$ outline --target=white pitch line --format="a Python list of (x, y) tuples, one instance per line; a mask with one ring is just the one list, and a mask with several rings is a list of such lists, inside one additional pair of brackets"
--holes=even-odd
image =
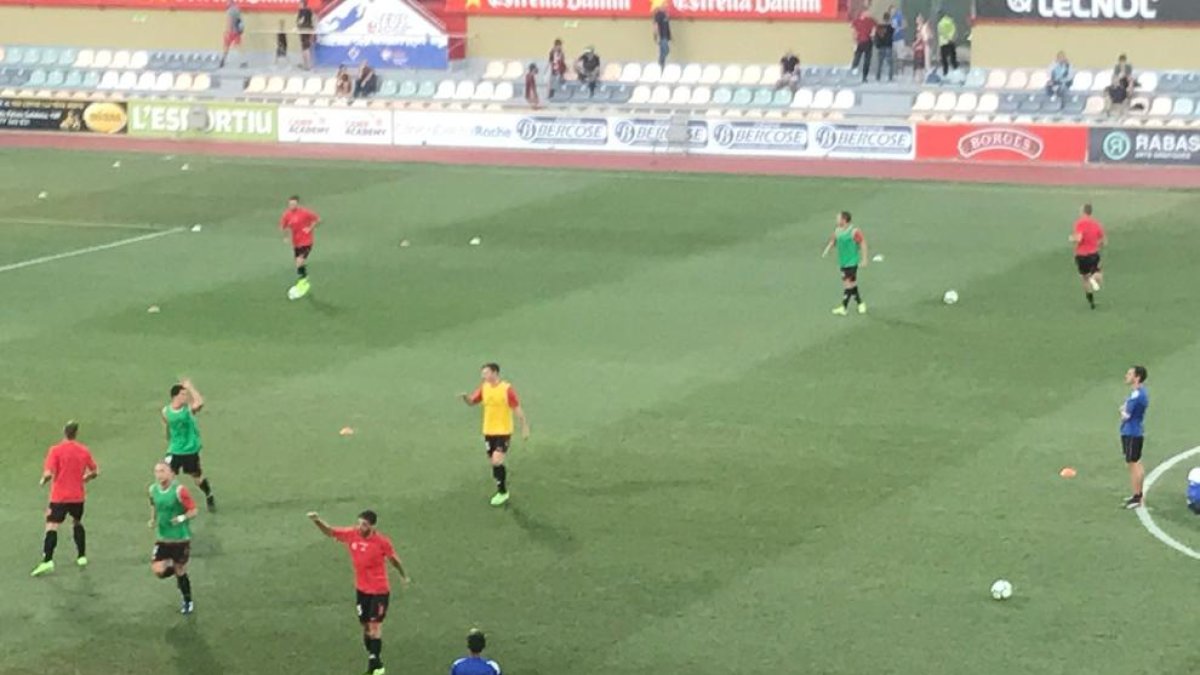
[(110, 223), (91, 221), (61, 220), (32, 217), (0, 217), (0, 224), (67, 227), (80, 228), (140, 230), (163, 231), (166, 227), (147, 223)]
[[(1161, 529), (1154, 521), (1147, 508), (1143, 507), (1136, 510), (1137, 516), (1144, 527), (1157, 539), (1171, 548), (1194, 559), (1200, 560), (1200, 553), (1193, 549), (1179, 542)], [(1200, 454), (1200, 446), (1196, 447), (1173, 456), (1154, 468), (1146, 478), (1143, 491), (1147, 496), (1154, 483), (1166, 472), (1179, 463), (1195, 455)]]
[(64, 259), (102, 251), (179, 233), (185, 230), (181, 227), (171, 228), (108, 243), (41, 257), (1, 266), (0, 273), (12, 271)]

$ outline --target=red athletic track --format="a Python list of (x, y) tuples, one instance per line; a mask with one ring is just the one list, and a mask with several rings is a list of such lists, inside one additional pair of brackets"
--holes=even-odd
[(1200, 169), (1188, 167), (1121, 167), (1102, 165), (996, 164), (956, 162), (913, 162), (813, 159), (752, 158), (703, 155), (661, 155), (560, 151), (510, 150), (226, 142), (222, 141), (139, 139), (122, 136), (80, 135), (56, 133), (0, 132), (0, 147), (167, 154), (171, 153), (231, 156), (389, 162), (415, 162), (462, 165), (565, 168), (631, 171), (665, 171), (687, 173), (721, 173), (755, 175), (840, 177), (866, 179), (931, 180), (965, 182), (1160, 188), (1200, 188)]

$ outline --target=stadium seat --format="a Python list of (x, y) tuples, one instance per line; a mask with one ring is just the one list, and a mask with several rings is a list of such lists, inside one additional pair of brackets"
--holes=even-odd
[(1193, 99), (1189, 98), (1176, 98), (1173, 107), (1171, 114), (1174, 117), (1187, 117), (1192, 116), (1195, 112), (1195, 103)]
[(503, 61), (495, 60), (489, 62), (486, 67), (483, 76), (484, 79), (500, 79), (503, 77), (505, 69), (505, 64)]
[(931, 91), (923, 91), (919, 93), (914, 102), (912, 110), (916, 112), (927, 112), (933, 110), (937, 101), (937, 97), (935, 93)]
[(1108, 88), (1112, 83), (1112, 72), (1108, 70), (1098, 71), (1093, 79), (1091, 90), (1099, 92)]
[(694, 85), (700, 82), (704, 70), (700, 64), (691, 63), (682, 69), (681, 75), (679, 79), (680, 84)]
[(208, 91), (213, 87), (213, 81), (212, 76), (205, 72), (197, 73), (193, 78), (191, 91), (195, 92)]
[(1008, 78), (1008, 70), (998, 68), (989, 71), (985, 85), (985, 89), (993, 89), (997, 90), (1005, 88)]
[(253, 75), (247, 82), (244, 91), (246, 93), (252, 94), (261, 93), (265, 91), (267, 84), (267, 77), (260, 75)]
[(1159, 78), (1157, 91), (1165, 93), (1174, 93), (1181, 90), (1185, 74), (1183, 73), (1170, 72), (1172, 73), (1163, 73)]
[(633, 104), (643, 104), (648, 103), (651, 97), (651, 88), (647, 85), (637, 85), (634, 89), (629, 102)]
[(98, 87), (101, 80), (101, 75), (99, 71), (91, 70), (83, 72), (82, 86), (88, 88), (94, 88)]
[[(472, 99), (476, 101), (489, 101), (493, 99), (495, 90), (495, 83), (488, 81), (483, 81), (476, 86), (473, 94)], [(395, 83), (391, 82), (393, 86), (393, 95), (395, 91)]]
[(731, 105), (739, 107), (745, 107), (751, 104), (753, 100), (753, 92), (746, 88), (738, 88), (733, 92), (733, 96), (731, 101)]
[(963, 92), (958, 98), (953, 110), (957, 113), (968, 113), (973, 112), (977, 109), (979, 101), (977, 95), (972, 92)]
[(113, 53), (112, 60), (109, 67), (119, 69), (125, 69), (130, 67), (131, 53), (126, 50), (120, 50)]
[[(312, 76), (305, 79), (301, 93), (305, 96), (314, 97), (320, 94), (323, 84), (323, 79), (319, 76)], [(393, 81), (388, 80), (383, 83), (382, 88), (385, 90), (390, 82), (394, 94), (395, 84)]]
[(149, 52), (143, 50), (139, 50), (132, 53), (129, 63), (129, 68), (138, 70), (146, 68), (149, 62)]
[(778, 83), (782, 76), (782, 70), (780, 64), (773, 64), (763, 68), (762, 74), (758, 83), (762, 86), (768, 86), (773, 87)]
[(158, 73), (153, 88), (154, 92), (165, 92), (170, 91), (173, 87), (175, 78), (174, 74), (168, 71), (163, 71)]
[(27, 86), (38, 87), (45, 85), (48, 79), (47, 72), (39, 68), (31, 71), (30, 76), (26, 82)]
[(735, 85), (740, 82), (742, 69), (740, 65), (734, 64), (728, 64), (722, 71), (719, 83), (723, 85)]
[(1014, 70), (1010, 75), (1008, 81), (1004, 87), (1012, 90), (1021, 90), (1026, 89), (1029, 82), (1030, 73), (1026, 70)]
[(1026, 89), (1031, 90), (1044, 90), (1049, 82), (1049, 73), (1045, 71), (1035, 71), (1030, 76)]
[(1200, 93), (1200, 74), (1194, 73), (1189, 73), (1184, 75), (1181, 81), (1180, 89), (1183, 93), (1194, 94)]
[(102, 49), (95, 52), (91, 67), (101, 69), (106, 69), (113, 63), (113, 55), (112, 51), (106, 49)]
[(1076, 73), (1072, 82), (1071, 89), (1075, 91), (1081, 91), (1085, 92), (1091, 89), (1094, 77), (1094, 73), (1091, 71), (1084, 70)]
[(721, 67), (715, 64), (709, 64), (703, 68), (699, 82), (702, 84), (711, 86), (716, 84), (720, 81), (722, 72)]
[(1131, 99), (1127, 114), (1130, 116), (1144, 116), (1151, 108), (1151, 101), (1148, 96), (1140, 95), (1136, 95)]
[(690, 105), (692, 93), (692, 87), (685, 85), (674, 86), (671, 92), (669, 103), (673, 106), (685, 106)]
[(635, 84), (641, 79), (641, 63), (629, 63), (624, 66), (618, 79), (619, 82), (630, 84)]
[(142, 71), (138, 77), (134, 89), (138, 91), (146, 92), (154, 90), (157, 79), (156, 74), (152, 71)]
[(712, 92), (711, 88), (705, 85), (700, 85), (692, 89), (690, 104), (692, 105), (701, 106), (706, 105), (712, 101)]
[(656, 85), (653, 89), (650, 98), (650, 103), (656, 105), (663, 105), (669, 103), (671, 99), (671, 88), (666, 85)]
[(437, 85), (431, 80), (423, 80), (418, 86), (416, 97), (419, 98), (429, 99), (434, 98), (437, 91)]
[(832, 109), (842, 111), (852, 109), (856, 102), (855, 92), (849, 89), (842, 89), (837, 92), (832, 104)]
[(455, 80), (443, 80), (438, 84), (435, 92), (433, 98), (437, 100), (449, 100), (453, 98), (457, 87)]
[(933, 107), (933, 112), (949, 112), (953, 110), (955, 106), (957, 97), (954, 92), (943, 92), (938, 95), (935, 103)]
[(90, 49), (83, 49), (78, 52), (73, 65), (77, 68), (87, 68), (92, 67), (95, 56), (95, 52)]
[(620, 80), (623, 69), (622, 64), (613, 62), (606, 65), (601, 75), (601, 81), (611, 82)]
[(997, 112), (999, 105), (999, 95), (989, 92), (981, 95), (978, 99), (978, 103), (976, 107), (976, 112), (982, 114), (991, 114)]
[(649, 63), (642, 68), (641, 75), (637, 81), (643, 84), (654, 84), (659, 83), (662, 73), (662, 68), (656, 63)]
[(773, 104), (774, 98), (772, 89), (762, 88), (757, 88), (751, 91), (753, 92), (752, 105), (760, 107), (767, 107)]
[(1156, 92), (1158, 88), (1159, 78), (1158, 74), (1153, 72), (1134, 73), (1137, 81), (1137, 91), (1144, 93), (1151, 93)]
[(323, 79), (318, 101), (333, 98), (337, 95), (337, 84), (336, 77), (328, 77)]
[(964, 87), (972, 89), (982, 88), (987, 84), (988, 73), (986, 70), (978, 68), (972, 68), (965, 79)]
[(661, 83), (671, 85), (679, 83), (682, 76), (682, 68), (679, 64), (673, 63), (669, 63), (663, 69), (659, 81)]
[(105, 90), (111, 90), (115, 89), (119, 86), (120, 76), (119, 72), (110, 70), (104, 72), (96, 87)]
[(475, 90), (475, 82), (471, 80), (464, 80), (457, 83), (452, 99), (458, 101), (467, 101), (473, 98)]
[(1074, 116), (1079, 116), (1083, 115), (1087, 104), (1087, 97), (1080, 94), (1069, 94), (1063, 101), (1060, 113), (1065, 115)]
[(1044, 97), (1034, 94), (1024, 95), (1020, 98), (1017, 111), (1021, 114), (1026, 115), (1032, 115), (1042, 111), (1043, 105), (1046, 101)]
[[(772, 98), (770, 105), (774, 107), (787, 107), (792, 104), (794, 95), (790, 89), (785, 88), (773, 91)], [(765, 90), (770, 92), (773, 90)]]
[(286, 84), (286, 80), (280, 76), (273, 76), (268, 78), (266, 86), (262, 93), (271, 94), (279, 94), (284, 91)]
[(758, 65), (748, 65), (743, 68), (742, 74), (738, 83), (744, 86), (755, 86), (759, 84), (762, 78), (762, 67)]
[(304, 78), (297, 76), (286, 78), (285, 85), (281, 93), (285, 95), (293, 96), (302, 94), (304, 91)]
[(41, 52), (36, 48), (31, 47), (23, 50), (22, 54), (21, 65), (34, 66), (41, 64)]
[(833, 106), (835, 99), (835, 95), (833, 90), (828, 88), (823, 88), (818, 90), (814, 94), (811, 109), (817, 111), (824, 111), (829, 109)]
[(1148, 111), (1148, 114), (1152, 116), (1163, 116), (1170, 115), (1173, 109), (1173, 101), (1170, 97), (1164, 96), (1160, 96), (1153, 99)]
[(78, 88), (83, 86), (83, 72), (75, 70), (71, 70), (67, 72), (62, 86), (72, 88)]
[(713, 91), (712, 103), (718, 105), (727, 105), (732, 101), (733, 93), (731, 89), (727, 87), (720, 87)]
[(517, 79), (523, 76), (525, 66), (519, 61), (511, 61), (506, 64), (503, 74), (503, 79)]
[(813, 90), (806, 88), (800, 88), (795, 94), (789, 107), (794, 110), (805, 110), (811, 107), (814, 97)]
[(396, 96), (400, 98), (412, 98), (416, 96), (418, 90), (418, 86), (416, 82), (409, 80), (405, 80), (399, 83)]

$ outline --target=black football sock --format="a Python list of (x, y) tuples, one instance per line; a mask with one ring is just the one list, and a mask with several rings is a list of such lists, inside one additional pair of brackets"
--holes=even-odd
[(372, 671), (383, 667), (381, 658), (382, 638), (367, 638), (365, 641), (369, 658), (369, 669)]
[(497, 485), (498, 492), (502, 494), (507, 493), (507, 470), (504, 464), (493, 466), (493, 476)]
[(842, 306), (843, 308), (847, 308), (849, 304), (852, 297), (852, 291), (849, 289), (844, 289), (843, 295)]
[(82, 523), (75, 523), (73, 529), (73, 538), (77, 549), (77, 553), (79, 558), (85, 557), (86, 553), (86, 532)]
[(857, 304), (861, 305), (863, 302), (862, 297), (857, 286), (852, 288), (854, 298)]
[(300, 278), (306, 278), (307, 274), (307, 265), (302, 265), (297, 268), (297, 273)]
[(177, 585), (185, 602), (192, 602), (192, 597), (190, 579), (186, 573), (181, 575), (177, 576)]
[(205, 495), (210, 497), (212, 493), (211, 486), (207, 478), (199, 481), (198, 486)]
[(57, 545), (58, 534), (56, 530), (50, 530), (45, 533), (43, 550), (44, 554), (43, 562), (48, 562), (52, 561), (55, 549)]
[(1094, 310), (1095, 306), (1094, 293), (1090, 292), (1086, 292), (1086, 296), (1088, 303)]

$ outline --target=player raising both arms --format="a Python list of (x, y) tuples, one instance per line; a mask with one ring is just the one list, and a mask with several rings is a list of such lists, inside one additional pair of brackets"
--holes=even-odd
[(73, 522), (73, 536), (77, 551), (77, 563), (81, 568), (88, 564), (86, 556), (86, 535), (83, 523), (85, 496), (85, 484), (99, 475), (99, 470), (88, 448), (76, 441), (79, 426), (77, 422), (71, 421), (64, 426), (64, 441), (50, 448), (46, 456), (40, 485), (51, 482), (51, 493), (45, 519), (45, 530), (43, 550), (43, 561), (32, 571), (31, 576), (38, 577), (52, 572), (55, 568), (53, 559), (58, 537), (58, 529), (68, 514)]
[(856, 301), (858, 314), (867, 313), (867, 307), (858, 289), (857, 274), (860, 267), (866, 267), (868, 263), (868, 248), (866, 240), (861, 230), (852, 224), (852, 214), (847, 211), (841, 211), (837, 216), (837, 224), (822, 254), (823, 259), (836, 246), (843, 284), (843, 297), (841, 305), (834, 308), (833, 315), (846, 316), (849, 304), (852, 299)]
[(1103, 226), (1093, 218), (1093, 207), (1089, 202), (1081, 207), (1081, 215), (1075, 224), (1073, 234), (1068, 238), (1075, 246), (1075, 261), (1085, 291), (1085, 295), (1091, 309), (1096, 309), (1094, 293), (1101, 289), (1102, 277), (1100, 252), (1106, 242), (1106, 236)]
[(190, 521), (198, 515), (198, 509), (188, 490), (176, 481), (175, 473), (166, 461), (156, 463), (154, 470), (155, 481), (149, 488), (151, 511), (150, 527), (155, 528), (156, 540), (152, 555), (151, 570), (160, 580), (175, 576), (179, 590), (182, 596), (181, 613), (187, 615), (193, 613), (194, 607), (187, 567), (190, 556)]
[(389, 538), (376, 530), (377, 516), (374, 511), (366, 510), (359, 514), (357, 525), (353, 527), (335, 528), (330, 526), (315, 512), (307, 513), (308, 517), (322, 533), (345, 544), (350, 554), (355, 571), (357, 597), (356, 606), (358, 616), (364, 632), (364, 643), (369, 657), (367, 675), (385, 675), (385, 669), (381, 660), (382, 638), (382, 624), (386, 617), (390, 596), (390, 587), (386, 564), (390, 563), (399, 573), (402, 585), (407, 585), (410, 580)]
[(510, 447), (514, 427), (513, 418), (514, 413), (521, 424), (523, 438), (527, 441), (531, 433), (528, 422), (515, 390), (509, 382), (500, 379), (500, 366), (494, 362), (483, 365), (481, 373), (482, 383), (472, 394), (460, 394), (460, 398), (469, 406), (482, 405), (482, 427), (487, 453), (491, 462), (493, 476), (497, 486), (497, 492), (490, 501), (493, 506), (501, 506), (509, 500), (505, 459)]
[(210, 512), (216, 510), (215, 501), (209, 481), (203, 476), (200, 458), (202, 444), (194, 416), (204, 408), (204, 398), (195, 388), (191, 381), (185, 378), (171, 388), (169, 403), (161, 410), (168, 443), (167, 460), (174, 474), (185, 473), (191, 476), (206, 497), (207, 508)]
[(314, 212), (301, 206), (299, 196), (292, 195), (288, 200), (287, 207), (280, 218), (280, 229), (290, 231), (290, 235), (298, 280), (289, 293), (300, 299), (310, 291), (310, 285), (307, 275), (307, 259), (311, 252), (314, 241), (313, 232), (320, 223), (320, 217)]

